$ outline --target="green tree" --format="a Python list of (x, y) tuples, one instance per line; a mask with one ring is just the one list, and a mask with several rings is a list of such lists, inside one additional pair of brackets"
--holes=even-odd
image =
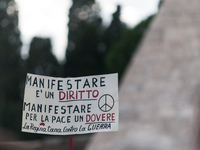
[(68, 25), (69, 27), (68, 44), (66, 56), (66, 60), (67, 60), (64, 68), (65, 70), (65, 76), (78, 76), (96, 74), (102, 73), (104, 68), (103, 63), (102, 52), (98, 50), (98, 46), (101, 42), (101, 19), (99, 16), (99, 8), (98, 4), (96, 4), (94, 0), (82, 0), (84, 1), (77, 0), (73, 0), (73, 4), (70, 10), (70, 20)]
[(120, 20), (121, 8), (120, 4), (119, 6), (118, 4), (116, 12), (114, 12), (112, 16), (112, 20), (109, 26), (106, 30), (103, 36), (104, 43), (105, 45), (107, 50), (109, 50), (111, 45), (114, 43), (116, 43), (120, 40), (121, 40), (123, 33), (126, 27), (124, 23)]
[(45, 75), (52, 76), (60, 76), (61, 74), (61, 67), (58, 62), (56, 58), (52, 53), (51, 44), (51, 40), (48, 38), (44, 38), (34, 37), (31, 42), (30, 47), (29, 53), (29, 57), (26, 61), (26, 68), (27, 72), (35, 74)]
[(121, 77), (130, 59), (136, 52), (137, 47), (145, 33), (146, 29), (147, 30), (150, 23), (154, 16), (155, 15), (151, 16), (141, 22), (132, 29), (128, 29), (128, 27), (123, 34), (122, 38), (116, 44), (116, 42), (112, 44), (106, 56), (106, 65), (110, 73), (111, 72), (118, 72), (119, 74), (119, 78)]
[(69, 17), (68, 30), (69, 28), (68, 37), (68, 42), (67, 51), (74, 50), (76, 46), (76, 42), (79, 38), (78, 33), (82, 30), (82, 26), (88, 22), (93, 22), (99, 18), (98, 11), (99, 13), (99, 8), (98, 4), (95, 3), (95, 0), (73, 0), (73, 4), (69, 11)]
[(21, 43), (20, 36), (20, 32), (18, 29), (18, 13), (17, 9), (16, 4), (13, 0), (0, 0), (0, 86), (0, 125), (10, 128), (15, 129), (17, 128), (16, 123), (19, 125), (19, 120), (17, 116), (20, 112), (19, 111), (19, 107), (15, 106), (19, 106), (21, 98), (22, 98), (21, 93), (20, 86), (23, 79), (22, 72), (23, 66), (23, 62), (20, 56)]

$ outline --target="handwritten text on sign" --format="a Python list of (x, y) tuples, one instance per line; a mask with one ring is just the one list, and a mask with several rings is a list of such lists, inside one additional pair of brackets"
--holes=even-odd
[(47, 134), (61, 135), (82, 134), (95, 132), (99, 132), (118, 131), (118, 74), (113, 74), (92, 76), (73, 78), (57, 78), (37, 75), (31, 74), (27, 74), (24, 98), (23, 107), (22, 132), (25, 132)]

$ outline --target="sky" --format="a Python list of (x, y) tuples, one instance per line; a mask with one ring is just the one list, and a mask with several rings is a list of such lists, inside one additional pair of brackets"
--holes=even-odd
[[(67, 44), (67, 37), (68, 33), (67, 24), (69, 20), (68, 16), (69, 10), (72, 4), (72, 0), (15, 0), (18, 6), (19, 14), (19, 28), (21, 32), (21, 38), (23, 43), (22, 52), (22, 58), (28, 58), (28, 52), (30, 43), (33, 37), (38, 36), (36, 37), (51, 38), (52, 44), (52, 49), (53, 53), (61, 63), (65, 59), (65, 55)], [(121, 20), (126, 23), (129, 27), (133, 27), (142, 20), (151, 15), (156, 13), (158, 9), (158, 4), (159, 0), (96, 0), (97, 3), (99, 3), (101, 9), (100, 14), (103, 19), (104, 24), (107, 25), (109, 24), (112, 18), (112, 14), (116, 11), (116, 7), (118, 4), (121, 5)]]

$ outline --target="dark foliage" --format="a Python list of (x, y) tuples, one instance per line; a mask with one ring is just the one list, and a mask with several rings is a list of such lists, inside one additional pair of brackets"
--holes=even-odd
[(140, 23), (132, 29), (129, 29), (127, 28), (122, 31), (124, 31), (121, 39), (113, 42), (108, 50), (108, 52), (105, 59), (106, 65), (107, 66), (109, 71), (112, 72), (118, 72), (119, 76), (120, 79), (131, 57), (135, 54), (137, 47), (141, 40), (147, 29), (149, 24), (154, 16), (150, 16), (145, 20)]
[(30, 43), (29, 57), (26, 61), (26, 69), (28, 73), (51, 76), (60, 76), (61, 74), (61, 68), (55, 56), (52, 54), (51, 41), (49, 38), (43, 39), (45, 38), (34, 37), (32, 40), (31, 45)]
[(12, 128), (16, 128), (16, 122), (17, 122), (19, 126), (19, 122), (17, 118), (17, 116), (20, 116), (19, 109), (18, 105), (21, 99), (21, 90), (20, 88), (22, 80), (23, 68), (22, 70), (23, 62), (23, 61), (20, 56), (20, 50), (21, 46), (20, 33), (18, 29), (18, 11), (17, 11), (15, 2), (12, 0), (0, 0), (0, 86), (0, 124), (5, 127)]

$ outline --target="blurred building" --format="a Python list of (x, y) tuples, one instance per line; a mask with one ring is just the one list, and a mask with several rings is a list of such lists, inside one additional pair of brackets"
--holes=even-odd
[(200, 1), (194, 0), (165, 0), (162, 5), (158, 14), (154, 19), (144, 39), (139, 47), (138, 52), (134, 57), (128, 67), (120, 87), (119, 96), (120, 115), (119, 122), (119, 132), (99, 133), (95, 134), (86, 148), (86, 150), (172, 150), (191, 150), (198, 149), (199, 131), (199, 119), (198, 110), (199, 112), (200, 88), (200, 38)]

